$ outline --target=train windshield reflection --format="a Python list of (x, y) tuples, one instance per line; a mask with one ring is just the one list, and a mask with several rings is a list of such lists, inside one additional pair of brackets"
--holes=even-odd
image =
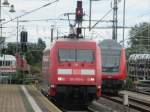
[(68, 62), (72, 61), (76, 62), (74, 61), (79, 62), (93, 62), (94, 60), (94, 51), (92, 50), (85, 50), (81, 49), (83, 50), (79, 49), (81, 50), (77, 49), (59, 49), (59, 54), (58, 52), (59, 56), (59, 60), (62, 61), (70, 61)]
[(121, 50), (117, 49), (102, 49), (102, 72), (106, 72), (110, 73), (108, 72), (112, 73), (115, 72), (119, 72), (120, 58), (121, 54)]

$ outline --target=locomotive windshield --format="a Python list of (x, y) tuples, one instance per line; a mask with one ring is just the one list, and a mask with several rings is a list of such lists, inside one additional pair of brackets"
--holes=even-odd
[(62, 61), (70, 61), (68, 62), (73, 61), (76, 62), (74, 61), (79, 62), (93, 62), (94, 60), (94, 51), (92, 50), (86, 50), (72, 49), (59, 49), (59, 54), (58, 52), (59, 56), (59, 60)]
[(103, 48), (102, 51), (102, 72), (112, 73), (117, 72), (119, 72), (120, 58), (121, 54), (121, 50), (119, 49)]

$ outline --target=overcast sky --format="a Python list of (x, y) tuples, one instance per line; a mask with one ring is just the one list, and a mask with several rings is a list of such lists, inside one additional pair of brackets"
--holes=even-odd
[[(19, 30), (21, 31), (23, 27), (29, 32), (29, 41), (34, 42), (36, 42), (38, 37), (41, 37), (48, 44), (50, 40), (50, 29), (52, 24), (57, 29), (58, 27), (59, 35), (67, 34), (68, 30), (68, 21), (62, 21), (54, 20), (52, 21), (48, 21), (28, 22), (19, 22)], [(20, 20), (28, 20), (49, 19), (61, 19), (59, 18), (67, 19), (67, 17), (63, 15), (65, 14), (63, 13), (70, 13), (75, 12), (76, 4), (76, 0), (59, 0), (58, 2), (48, 6), (33, 13), (19, 19)], [(126, 0), (126, 26), (133, 26), (141, 22), (150, 22), (150, 0)], [(16, 12), (12, 14), (11, 15), (8, 11), (9, 8), (2, 8), (2, 18), (5, 18), (5, 22), (15, 17), (23, 14), (32, 10), (36, 8), (38, 8), (45, 4), (56, 0), (7, 0), (11, 3), (9, 4), (14, 4)], [(111, 8), (111, 2), (114, 0), (103, 0), (99, 1), (93, 1), (92, 4), (92, 19), (101, 19)], [(7, 37), (7, 41), (16, 41), (16, 22), (11, 22), (3, 26), (7, 27), (3, 29), (3, 35)], [(101, 40), (107, 38), (111, 38), (112, 32), (110, 29), (103, 29), (99, 30), (92, 30), (90, 33), (86, 30), (87, 36), (93, 36), (98, 39), (96, 40)], [(122, 26), (122, 20), (123, 4), (123, 0), (121, 0), (121, 1), (118, 5), (118, 16), (119, 26)], [(84, 19), (88, 19), (89, 17), (89, 0), (81, 0), (83, 1), (83, 5), (84, 11), (86, 15), (85, 15)], [(96, 26), (103, 27), (112, 26), (112, 23), (101, 23)], [(118, 41), (122, 41), (122, 30), (118, 30)], [(105, 20), (112, 20), (112, 12), (104, 19)], [(83, 24), (84, 26), (88, 26), (88, 22), (84, 22)], [(128, 38), (128, 30), (126, 30), (126, 38)], [(71, 16), (72, 19), (75, 16)], [(94, 21), (92, 25), (95, 23)], [(56, 32), (55, 30), (55, 34), (56, 36)]]

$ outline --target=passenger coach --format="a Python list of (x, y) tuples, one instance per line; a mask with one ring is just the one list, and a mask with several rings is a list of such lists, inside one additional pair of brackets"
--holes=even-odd
[(11, 74), (15, 74), (16, 72), (16, 58), (14, 56), (10, 55), (4, 55), (0, 56), (0, 73), (3, 74), (7, 75), (11, 73)]

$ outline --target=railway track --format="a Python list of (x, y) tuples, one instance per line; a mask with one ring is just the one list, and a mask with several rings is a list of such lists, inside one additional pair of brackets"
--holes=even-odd
[(70, 110), (66, 110), (64, 111), (63, 109), (63, 112), (114, 112), (112, 110), (106, 109), (107, 108), (103, 106), (105, 105), (102, 105), (99, 103), (95, 101), (95, 102), (92, 103), (92, 104), (87, 107), (80, 109)]
[[(110, 106), (107, 106), (103, 105), (103, 103), (99, 101), (94, 101), (91, 105), (86, 108), (70, 109), (62, 107), (59, 105), (57, 105), (54, 103), (62, 112), (112, 112), (116, 110), (112, 108), (107, 108)], [(150, 102), (145, 101), (140, 99), (135, 99), (134, 97), (130, 97), (129, 95), (129, 108), (131, 109), (138, 110), (136, 111), (135, 112), (139, 111), (138, 112), (140, 111), (143, 112), (150, 112)], [(102, 97), (106, 99), (110, 100), (119, 104), (123, 106), (123, 98), (121, 94), (119, 97), (115, 97), (103, 96)], [(121, 111), (116, 111), (119, 112), (123, 112)], [(111, 103), (112, 105), (114, 104), (112, 103)], [(134, 93), (136, 93), (135, 91)]]
[(90, 105), (86, 107), (87, 106), (81, 106), (77, 105), (79, 106), (75, 106), (67, 105), (69, 106), (63, 105), (63, 106), (56, 103), (57, 102), (52, 102), (63, 112), (112, 112), (114, 111), (110, 108), (109, 108), (102, 104), (96, 101), (93, 101)]
[[(65, 108), (55, 104), (62, 112), (112, 112), (115, 110), (110, 108), (109, 108), (105, 106), (104, 106), (102, 102), (94, 101), (91, 105), (86, 108), (77, 109), (73, 110), (75, 109), (65, 109)], [(129, 98), (129, 108), (139, 111), (144, 112), (150, 112), (150, 102), (142, 101), (144, 100), (137, 99), (130, 97)], [(121, 94), (119, 97), (113, 97), (105, 96), (101, 96), (104, 98), (112, 101), (117, 103), (121, 105), (123, 105), (123, 99)], [(118, 111), (116, 112), (120, 112), (122, 111)], [(112, 104), (113, 106), (113, 103)]]
[[(70, 103), (67, 107), (67, 105), (58, 104), (55, 100), (49, 98), (46, 94), (42, 93), (43, 95), (44, 96), (58, 108), (63, 112), (100, 112), (100, 110), (99, 108), (98, 110), (99, 106), (95, 104), (94, 103), (87, 107), (85, 106), (86, 107), (80, 106), (82, 107), (78, 106), (76, 109), (75, 107), (70, 105)], [(102, 112), (104, 112), (103, 110)]]
[[(150, 103), (137, 99), (130, 97), (129, 98), (129, 108), (130, 108), (143, 112), (150, 112)], [(120, 104), (123, 104), (123, 98), (121, 96), (117, 97), (103, 96), (103, 98), (105, 98)]]
[(67, 110), (62, 112), (100, 112), (92, 108), (86, 108), (88, 109), (80, 110)]
[(57, 103), (53, 100), (50, 99), (46, 96), (48, 99), (49, 100), (52, 102), (53, 102), (53, 104), (57, 107), (63, 112), (113, 112), (111, 111), (107, 111), (109, 110), (105, 108), (107, 107), (102, 106), (100, 103), (96, 102), (96, 101), (92, 103), (92, 104), (87, 107), (81, 107), (83, 106), (79, 107), (75, 108), (76, 107), (71, 107), (70, 104), (68, 109), (68, 107), (63, 105), (63, 106)]
[(88, 108), (90, 112), (112, 112), (114, 111), (110, 108), (96, 101), (93, 101), (93, 102)]
[(123, 91), (125, 92), (120, 92), (120, 97), (123, 97), (123, 94), (127, 94), (128, 95), (130, 100), (135, 100), (136, 98), (136, 101), (145, 105), (150, 106), (150, 95), (149, 94), (145, 94), (140, 92), (137, 92), (133, 91), (135, 92), (131, 91)]
[(150, 96), (150, 92), (142, 91), (137, 90), (133, 90), (129, 89), (131, 90), (125, 90), (127, 91), (136, 92), (134, 93), (139, 93), (143, 94), (148, 95)]
[(78, 106), (68, 105), (63, 105), (65, 104), (61, 105), (63, 104), (59, 104), (54, 101), (52, 101), (54, 104), (55, 105), (63, 112), (100, 112), (95, 109), (94, 108), (94, 107)]

